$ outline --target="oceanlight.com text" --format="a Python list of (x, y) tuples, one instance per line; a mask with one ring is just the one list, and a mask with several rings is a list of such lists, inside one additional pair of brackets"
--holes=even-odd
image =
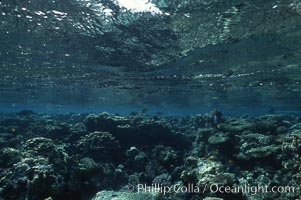
[(159, 184), (153, 184), (149, 185), (145, 184), (139, 184), (135, 186), (131, 185), (127, 186), (127, 190), (133, 192), (131, 191), (137, 190), (138, 193), (162, 193), (163, 195), (171, 193), (220, 193), (231, 194), (229, 193), (236, 194), (238, 193), (254, 195), (261, 193), (295, 193), (299, 192), (299, 188), (292, 186), (280, 186), (258, 185), (251, 185), (231, 186), (227, 186), (216, 184), (204, 185), (198, 186), (200, 185), (189, 184), (185, 186), (181, 185), (182, 184), (177, 184), (170, 186)]

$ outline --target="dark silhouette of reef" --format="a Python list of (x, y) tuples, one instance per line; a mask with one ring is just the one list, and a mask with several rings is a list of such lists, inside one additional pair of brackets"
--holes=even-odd
[[(285, 193), (214, 193), (207, 190), (197, 193), (173, 193), (165, 194), (153, 192), (137, 193), (137, 185), (141, 183), (149, 185), (156, 184), (167, 186), (177, 185), (183, 187), (192, 184), (201, 188), (217, 183), (222, 186), (235, 187), (245, 185), (291, 186), (300, 189), (301, 179), (301, 122), (300, 117), (293, 115), (276, 115), (232, 117), (223, 117), (222, 113), (217, 111), (207, 114), (191, 116), (177, 116), (151, 115), (136, 113), (124, 116), (105, 113), (97, 114), (81, 114), (73, 113), (61, 115), (40, 114), (28, 110), (13, 114), (0, 114), (0, 199), (11, 200), (28, 199), (32, 200), (51, 199), (83, 199), (108, 200), (113, 198), (118, 199), (155, 199), (192, 200), (196, 199), (217, 200), (229, 200), (273, 199), (280, 200), (301, 198), (300, 191)], [(132, 187), (133, 192), (126, 192), (128, 184)]]

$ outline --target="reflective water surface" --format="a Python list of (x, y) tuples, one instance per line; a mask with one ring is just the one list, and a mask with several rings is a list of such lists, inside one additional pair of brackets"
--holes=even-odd
[(250, 110), (263, 109), (270, 112), (300, 112), (301, 89), (300, 85), (301, 77), (301, 0), (264, 1), (258, 0), (249, 1), (235, 0), (231, 1), (217, 0), (144, 0), (54, 0), (50, 1), (34, 0), (1, 0), (0, 5), (0, 60), (1, 64), (0, 79), (0, 99), (1, 107), (6, 110), (37, 106), (54, 108), (68, 106), (72, 109), (93, 109), (97, 107), (123, 108), (156, 108), (164, 111), (167, 107), (192, 111), (215, 108), (233, 110), (240, 108), (245, 108)]

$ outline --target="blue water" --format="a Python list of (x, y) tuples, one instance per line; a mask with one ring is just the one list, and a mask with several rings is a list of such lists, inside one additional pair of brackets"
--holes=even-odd
[(125, 113), (147, 109), (149, 113), (163, 112), (169, 114), (192, 114), (206, 112), (216, 108), (230, 114), (300, 113), (301, 84), (301, 49), (301, 18), (300, 3), (287, 0), (279, 2), (271, 1), (190, 1), (179, 2), (154, 0), (138, 8), (136, 4), (124, 4), (117, 1), (105, 0), (100, 2), (75, 0), (46, 2), (38, 1), (21, 2), (4, 0), (0, 4), (0, 60), (1, 64), (0, 79), (0, 112), (13, 112), (25, 109), (32, 109), (38, 112), (79, 112), (108, 111), (114, 113)]

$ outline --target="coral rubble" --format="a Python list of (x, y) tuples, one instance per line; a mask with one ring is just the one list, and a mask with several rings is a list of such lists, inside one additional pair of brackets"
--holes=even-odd
[[(207, 114), (192, 116), (170, 116), (160, 115), (150, 116), (143, 114), (135, 113), (125, 116), (114, 115), (106, 113), (96, 114), (81, 114), (77, 117), (71, 114), (61, 115), (38, 114), (30, 111), (26, 111), (15, 114), (0, 115), (0, 199), (14, 200), (25, 199), (39, 200), (44, 199), (160, 199), (164, 200), (225, 199), (241, 200), (266, 199), (300, 199), (301, 169), (301, 121), (299, 117), (294, 115), (270, 115), (254, 117), (225, 117), (218, 111)], [(288, 192), (281, 191), (271, 192), (234, 191), (234, 188), (258, 186), (279, 187), (289, 186), (297, 190)], [(219, 188), (228, 188), (231, 192), (223, 191)], [(185, 190), (181, 192), (180, 188)]]

